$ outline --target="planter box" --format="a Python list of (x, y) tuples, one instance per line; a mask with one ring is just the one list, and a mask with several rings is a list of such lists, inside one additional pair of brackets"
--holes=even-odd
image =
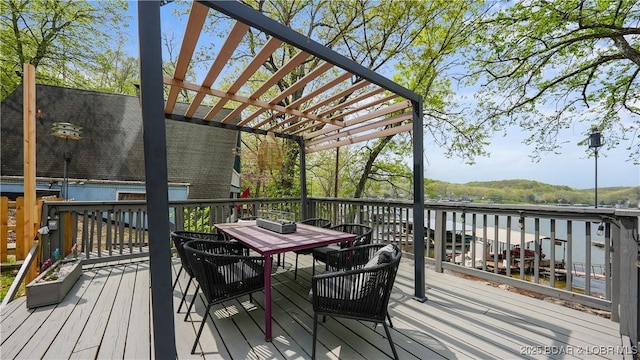
[(295, 222), (290, 222), (285, 220), (281, 220), (275, 221), (266, 219), (258, 218), (256, 221), (257, 226), (282, 234), (286, 234), (296, 232), (297, 227)]
[(82, 274), (82, 265), (80, 259), (66, 259), (54, 263), (50, 268), (55, 268), (59, 263), (63, 267), (72, 267), (63, 276), (55, 280), (39, 281), (47, 277), (47, 269), (26, 286), (27, 308), (33, 308), (47, 305), (56, 304), (62, 301), (66, 295)]

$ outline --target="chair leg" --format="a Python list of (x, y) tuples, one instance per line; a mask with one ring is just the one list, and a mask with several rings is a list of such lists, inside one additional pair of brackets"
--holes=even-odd
[(174, 290), (176, 286), (183, 268), (181, 266), (176, 276), (176, 278), (173, 284), (172, 289), (173, 290)]
[(296, 253), (295, 267), (294, 276), (294, 280), (297, 280), (298, 261), (298, 255), (300, 254)]
[(182, 306), (185, 301), (187, 293), (193, 278), (191, 276), (188, 281), (187, 285), (183, 293), (183, 295), (177, 311), (179, 313)]
[(193, 306), (197, 298), (198, 292), (200, 288), (199, 284), (198, 282), (194, 295), (190, 304), (185, 315), (184, 321), (187, 321), (188, 317)]
[(314, 314), (314, 318), (313, 335), (313, 340), (312, 355), (312, 359), (315, 359), (316, 351), (317, 330), (318, 316), (317, 314), (316, 314)]
[(391, 337), (391, 335), (388, 327), (386, 323), (387, 322), (382, 321), (388, 340), (390, 345), (394, 356), (394, 359), (397, 360), (399, 359), (395, 346)]
[(392, 328), (393, 328), (393, 325), (389, 314), (387, 310), (387, 318), (389, 322), (389, 326)]
[(195, 354), (195, 351), (200, 337), (207, 319), (209, 312), (210, 309), (212, 305), (208, 304), (205, 311), (201, 325), (198, 332), (194, 343), (192, 349), (191, 354)]

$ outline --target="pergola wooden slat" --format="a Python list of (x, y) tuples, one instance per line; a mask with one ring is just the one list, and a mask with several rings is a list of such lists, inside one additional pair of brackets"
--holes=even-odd
[[(310, 55), (302, 51), (294, 56), (271, 77), (260, 86), (250, 97), (252, 99), (256, 99), (266, 92), (282, 78), (296, 67), (302, 63)], [(240, 115), (243, 110), (249, 105), (247, 104), (241, 104), (225, 117), (221, 121), (221, 123), (230, 123), (230, 120)]]
[[(175, 359), (175, 329), (172, 312), (173, 300), (171, 286), (169, 233), (167, 186), (166, 131), (160, 122), (166, 119), (263, 134), (270, 130), (278, 137), (294, 140), (300, 145), (300, 184), (302, 217), (307, 217), (306, 154), (406, 132), (413, 132), (413, 209), (415, 280), (415, 300), (425, 301), (424, 249), (424, 189), (422, 97), (383, 76), (256, 11), (239, 1), (222, 1), (200, 0), (193, 3), (173, 76), (163, 77), (161, 36), (160, 7), (171, 0), (138, 1), (141, 91), (150, 259), (150, 269), (152, 274), (151, 293), (153, 303), (154, 353)], [(210, 9), (236, 21), (201, 82), (185, 79), (193, 65), (192, 56), (204, 37), (200, 36)], [(223, 73), (250, 30), (252, 34), (262, 33), (267, 40), (266, 44), (235, 78), (230, 77), (237, 69)], [(275, 54), (285, 53), (292, 55), (289, 61), (269, 75), (262, 67)], [(300, 66), (305, 66), (305, 75), (287, 87), (285, 79)], [(175, 112), (179, 95), (185, 93), (191, 95), (184, 113)], [(204, 118), (193, 117), (202, 104), (213, 106)], [(225, 106), (236, 106), (221, 121), (214, 116)], [(227, 89), (213, 87), (222, 74), (223, 82), (232, 85)], [(253, 91), (249, 90), (258, 79), (263, 82)], [(163, 86), (168, 88), (165, 100)]]
[[(269, 102), (269, 104), (274, 104), (280, 102), (288, 96), (292, 94), (312, 81), (334, 67), (334, 65), (329, 63), (324, 63), (313, 70), (290, 86), (286, 89), (282, 91)], [(260, 109), (247, 117), (246, 119), (241, 121), (241, 124), (246, 124), (254, 119), (268, 109)], [(260, 127), (266, 123), (271, 119), (267, 119), (267, 120), (259, 123), (256, 127)]]
[[(211, 87), (226, 64), (243, 37), (249, 29), (247, 25), (237, 21), (229, 34), (218, 55), (209, 70), (205, 78), (202, 83), (202, 87), (209, 88)], [(199, 92), (190, 104), (185, 115), (192, 118), (204, 98), (204, 93)], [(191, 33), (186, 33), (187, 36), (199, 37), (200, 29)], [(180, 55), (184, 54), (181, 50)], [(178, 58), (178, 62), (182, 61)]]
[[(281, 47), (290, 45), (274, 36), (269, 37), (262, 48), (247, 64), (244, 70), (234, 78), (232, 72), (224, 73), (226, 82), (232, 84), (226, 89), (213, 87), (216, 80), (222, 75), (227, 65), (250, 31), (254, 35), (261, 30), (237, 20), (213, 61), (204, 79), (198, 84), (185, 79), (192, 56), (202, 33), (208, 6), (207, 2), (193, 2), (174, 76), (165, 78), (164, 83), (169, 86), (169, 93), (164, 111), (169, 115), (182, 115), (186, 118), (193, 118), (196, 110), (209, 96), (215, 103), (201, 120), (210, 121), (227, 105), (233, 110), (218, 123), (232, 126), (235, 118), (238, 128), (252, 129), (258, 132), (274, 132), (278, 135), (302, 136), (306, 141), (322, 134), (318, 130), (345, 128), (358, 125), (363, 120), (369, 121), (368, 128), (377, 128), (376, 134), (388, 134), (387, 125), (382, 117), (363, 117), (362, 113), (369, 111), (376, 112), (381, 105), (395, 106), (396, 102), (402, 101), (402, 97), (350, 71), (336, 71), (335, 65), (320, 58), (315, 60), (312, 55), (300, 49), (287, 63), (270, 75), (249, 95), (242, 95), (240, 90), (248, 88), (248, 81), (254, 77)], [(286, 84), (285, 78), (305, 63), (317, 65), (294, 83), (270, 97), (276, 84)], [(173, 114), (180, 88), (194, 94), (184, 114)], [(347, 140), (351, 131), (335, 132), (331, 137), (324, 137), (325, 141), (336, 142)], [(412, 117), (404, 117), (406, 125), (412, 122)], [(313, 143), (316, 150), (319, 144), (317, 138)], [(262, 69), (262, 79), (268, 74)], [(378, 138), (368, 136), (369, 141)], [(293, 93), (298, 94), (295, 98), (291, 98)], [(359, 120), (350, 122), (356, 116)], [(255, 108), (247, 113), (250, 106)], [(352, 143), (352, 139), (342, 143)], [(362, 89), (368, 89), (363, 95)], [(292, 50), (287, 46), (286, 51)]]

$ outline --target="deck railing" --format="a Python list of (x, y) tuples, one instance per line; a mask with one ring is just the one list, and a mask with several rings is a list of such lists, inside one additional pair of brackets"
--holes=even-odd
[[(619, 321), (621, 312), (635, 320), (624, 320), (627, 333), (637, 334), (638, 304), (638, 210), (568, 207), (426, 202), (424, 218), (425, 249), (426, 261), (438, 271), (451, 271), (610, 311), (613, 321)], [(119, 201), (115, 202), (44, 202), (42, 226), (49, 226), (50, 232), (43, 240), (43, 260), (57, 248), (69, 252), (74, 243), (83, 254), (87, 263), (148, 255), (148, 243), (146, 205), (144, 201)], [(322, 217), (331, 220), (332, 224), (347, 223), (367, 224), (373, 228), (374, 242), (397, 242), (409, 256), (413, 253), (413, 215), (411, 202), (360, 199), (314, 198), (307, 202), (306, 217)], [(241, 217), (256, 216), (269, 210), (291, 212), (296, 220), (301, 220), (301, 201), (295, 197), (274, 199), (232, 199), (171, 201), (168, 216), (173, 230), (211, 231), (216, 223), (234, 221)]]

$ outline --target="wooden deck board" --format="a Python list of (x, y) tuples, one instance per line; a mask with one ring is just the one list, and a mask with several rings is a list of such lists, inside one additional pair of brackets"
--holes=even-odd
[[(508, 317), (510, 322), (529, 325), (550, 330), (555, 333), (549, 335), (557, 335), (557, 332), (570, 334), (577, 339), (582, 339), (588, 342), (602, 340), (602, 336), (609, 337), (606, 341), (615, 341), (618, 337), (612, 335), (616, 324), (607, 319), (599, 317), (593, 317), (588, 320), (584, 317), (585, 313), (555, 304), (519, 295), (503, 289), (497, 289), (488, 294), (486, 290), (486, 285), (473, 283), (463, 288), (448, 283), (441, 283), (437, 276), (433, 276), (433, 281), (429, 282), (431, 291), (439, 290), (449, 297), (455, 297), (466, 303), (478, 304), (491, 310), (495, 317)], [(529, 312), (525, 314), (516, 308), (526, 306)], [(451, 290), (459, 290), (455, 296), (450, 295)], [(597, 339), (591, 338), (595, 334), (600, 334)]]
[[(100, 303), (101, 307), (100, 312), (110, 312), (109, 321), (103, 335), (105, 339), (111, 340), (100, 345), (100, 350), (97, 354), (97, 359), (122, 359), (124, 356), (124, 350), (127, 343), (127, 331), (129, 324), (134, 295), (137, 291), (134, 292), (136, 281), (137, 270), (135, 265), (125, 265), (121, 280), (116, 293), (115, 299), (109, 303)], [(141, 285), (148, 289), (148, 285)]]
[(140, 263), (136, 269), (136, 279), (130, 311), (129, 325), (126, 334), (126, 345), (124, 349), (124, 358), (133, 359), (141, 359), (150, 358), (151, 354), (151, 334), (152, 334), (150, 309), (151, 305), (150, 300), (150, 288), (149, 263)]
[[(367, 331), (361, 333), (369, 335), (369, 340), (357, 335), (363, 327), (371, 329), (372, 323), (364, 323), (349, 319), (334, 319), (329, 318), (323, 323), (321, 318), (318, 327), (318, 356), (330, 354), (350, 359), (357, 358), (365, 358), (357, 349), (367, 348), (374, 352), (369, 354), (373, 358), (384, 358), (386, 350), (391, 355), (391, 350), (385, 337), (370, 337), (375, 332)], [(282, 274), (278, 279), (287, 279), (274, 284), (274, 288), (282, 299), (276, 301), (274, 296), (274, 304), (277, 308), (282, 305), (284, 299), (289, 299), (297, 304), (297, 308), (304, 317), (300, 317), (303, 322), (304, 330), (308, 336), (307, 349), (310, 357), (313, 343), (313, 310), (312, 305), (308, 300), (308, 287), (301, 287), (293, 284), (293, 277), (289, 278), (289, 272)], [(349, 344), (344, 342), (344, 338), (350, 338)], [(293, 292), (296, 296), (291, 295)]]
[[(93, 279), (93, 274), (89, 273), (84, 273), (72, 288), (70, 292), (77, 295), (68, 296), (51, 311), (44, 324), (31, 337), (23, 349), (17, 356), (21, 358), (32, 359), (42, 358), (48, 350), (53, 341), (64, 327), (75, 309), (82, 300)], [(73, 342), (73, 338), (69, 338), (69, 342)]]
[(26, 306), (24, 304), (26, 301), (26, 297), (19, 297), (17, 298), (16, 298), (5, 306), (1, 308), (0, 309), (0, 318), (3, 318), (10, 315), (11, 313), (20, 307)]
[[(175, 320), (176, 326), (176, 347), (181, 359), (186, 358), (231, 359), (226, 343), (218, 340), (221, 338), (214, 322), (209, 317), (201, 335), (196, 350), (196, 354), (190, 353), (203, 317), (205, 306), (201, 296), (197, 296), (195, 304), (188, 317), (187, 321), (184, 320), (187, 309), (194, 296), (196, 287), (193, 282), (189, 289), (186, 303), (182, 308)], [(187, 274), (183, 271), (179, 282), (174, 291), (174, 312), (179, 305), (182, 293), (185, 289), (188, 279)], [(185, 329), (185, 333), (178, 334), (178, 329)], [(179, 266), (179, 262), (174, 262), (174, 269)], [(213, 313), (217, 309), (212, 309)], [(190, 333), (188, 329), (192, 329)]]
[[(53, 342), (50, 356), (58, 356), (66, 358), (94, 358), (101, 345), (105, 327), (109, 320), (110, 311), (109, 307), (117, 293), (118, 285), (123, 271), (121, 267), (110, 267), (94, 267), (91, 271), (95, 274), (81, 306), (76, 309), (65, 326), (64, 331), (59, 334), (57, 342)], [(63, 343), (65, 339), (74, 338), (78, 340), (72, 346)]]
[[(401, 359), (435, 359), (584, 358), (577, 351), (596, 347), (620, 345), (617, 324), (609, 320), (549, 302), (533, 298), (449, 274), (438, 274), (428, 268), (426, 280), (428, 301), (421, 303), (413, 299), (413, 263), (404, 258), (400, 268), (390, 303), (390, 313), (394, 327), (390, 332)], [(153, 358), (151, 309), (148, 262), (140, 259), (114, 261), (108, 265), (96, 264), (86, 267), (81, 279), (61, 304), (27, 310), (23, 299), (18, 299), (0, 310), (2, 318), (0, 351), (3, 359), (62, 358)], [(273, 268), (273, 342), (264, 342), (264, 293), (256, 292), (251, 303), (246, 296), (211, 308), (195, 355), (189, 354), (206, 307), (199, 295), (189, 319), (184, 321), (186, 305), (175, 318), (177, 352), (180, 359), (307, 359), (311, 358), (313, 317), (312, 307), (308, 299), (311, 271), (311, 257), (300, 255), (299, 259), (298, 278), (294, 280), (293, 267), (296, 259), (290, 255), (285, 267)], [(382, 359), (391, 357), (391, 351), (382, 326), (373, 327), (371, 323), (339, 318), (327, 318), (326, 322), (319, 322), (317, 359)], [(173, 293), (174, 311), (180, 301), (188, 277), (183, 272)], [(544, 347), (562, 350), (563, 354), (539, 353)], [(616, 354), (600, 354), (599, 358), (621, 358)], [(192, 299), (196, 287), (192, 284), (187, 299)], [(176, 259), (173, 274), (175, 278), (180, 263)]]

